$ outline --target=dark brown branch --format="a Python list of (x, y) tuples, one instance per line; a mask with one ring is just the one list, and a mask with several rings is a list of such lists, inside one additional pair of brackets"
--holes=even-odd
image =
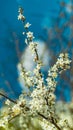
[(16, 104), (18, 103), (14, 100), (10, 98), (6, 95), (0, 92), (0, 95), (4, 97), (14, 103)]
[(38, 112), (38, 116), (39, 115), (45, 119), (47, 120), (49, 119), (42, 114)]
[(62, 130), (61, 129), (54, 120), (52, 116), (51, 121), (53, 125), (54, 123), (54, 125), (58, 130)]
[[(54, 124), (54, 125), (58, 130), (62, 130), (61, 129), (54, 120), (52, 116), (51, 121), (51, 123)], [(40, 116), (48, 121), (48, 118), (43, 115), (44, 114), (38, 113), (39, 116), (40, 114)]]

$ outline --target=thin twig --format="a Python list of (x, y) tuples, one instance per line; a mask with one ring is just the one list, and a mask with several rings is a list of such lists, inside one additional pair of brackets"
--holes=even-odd
[(38, 112), (38, 116), (39, 115), (45, 119), (47, 120), (49, 119), (42, 114)]
[(6, 95), (0, 92), (0, 95), (4, 97), (14, 103), (16, 104), (18, 103), (14, 100), (10, 98)]
[(52, 124), (54, 124), (57, 129), (60, 130), (61, 130), (61, 129), (54, 120), (53, 117), (51, 118)]
[(12, 120), (20, 115), (20, 113), (17, 115), (16, 115), (8, 120), (8, 122), (11, 122)]

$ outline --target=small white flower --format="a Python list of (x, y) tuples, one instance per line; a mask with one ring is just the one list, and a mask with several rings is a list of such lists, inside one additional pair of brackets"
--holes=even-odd
[(25, 19), (24, 15), (20, 13), (19, 12), (18, 19), (19, 20), (20, 20), (24, 21)]
[(24, 27), (24, 28), (28, 28), (32, 25), (28, 22), (27, 22)]
[(10, 100), (7, 99), (5, 102), (6, 105), (10, 105)]
[(34, 32), (30, 32), (30, 31), (25, 34), (27, 34), (27, 38), (32, 39), (34, 38), (33, 33)]

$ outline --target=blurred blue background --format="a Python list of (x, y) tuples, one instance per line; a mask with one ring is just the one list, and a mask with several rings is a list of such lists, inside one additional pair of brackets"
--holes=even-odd
[[(22, 34), (23, 30), (23, 26), (22, 23), (17, 20), (18, 12), (18, 7), (21, 6), (24, 8), (24, 13), (27, 19), (27, 21), (31, 23), (32, 24), (31, 31), (33, 31), (36, 38), (37, 39), (41, 39), (46, 42), (46, 45), (50, 47), (48, 48), (53, 51), (52, 56), (56, 56), (51, 60), (51, 66), (54, 62), (55, 64), (55, 57), (57, 57), (59, 53), (65, 50), (66, 52), (66, 47), (71, 57), (72, 55), (72, 46), (73, 44), (71, 42), (71, 46), (68, 46), (69, 42), (73, 40), (72, 37), (69, 36), (70, 32), (68, 29), (70, 28), (69, 24), (67, 24), (66, 29), (65, 31), (65, 25), (63, 31), (62, 29), (63, 24), (69, 21), (72, 22), (72, 19), (71, 18), (73, 14), (72, 15), (72, 10), (70, 10), (70, 3), (72, 6), (72, 1), (64, 0), (63, 1), (59, 0), (45, 0), (47, 1), (41, 0), (3, 0), (1, 1), (0, 2), (0, 88), (2, 92), (3, 90), (12, 98), (17, 98), (21, 92), (21, 87), (18, 81), (18, 78), (17, 65), (19, 61), (19, 53), (22, 54), (23, 50), (23, 49), (25, 46), (24, 42), (24, 38)], [(70, 73), (68, 70), (67, 73), (64, 74), (67, 75), (67, 79), (65, 80), (60, 78), (56, 92), (57, 96), (57, 99), (61, 99), (61, 97), (63, 97), (62, 99), (66, 101), (70, 101), (71, 99), (71, 90), (72, 90), (71, 86), (71, 82), (70, 80), (72, 76), (70, 78)], [(62, 16), (60, 16), (60, 12), (62, 12), (67, 17), (62, 18)], [(64, 2), (68, 5), (64, 6), (62, 2), (62, 7), (59, 1)], [(60, 33), (60, 31), (58, 32), (54, 29), (59, 26), (59, 30), (62, 30)], [(52, 32), (49, 33), (50, 29), (53, 29)], [(59, 36), (56, 34), (60, 34)], [(52, 39), (51, 37), (52, 35)], [(49, 43), (50, 41), (50, 45)]]

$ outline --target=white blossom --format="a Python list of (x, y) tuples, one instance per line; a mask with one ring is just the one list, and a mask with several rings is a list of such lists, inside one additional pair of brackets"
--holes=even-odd
[(30, 32), (30, 31), (26, 33), (28, 39), (34, 39), (33, 32)]
[(20, 13), (18, 16), (18, 20), (20, 20), (24, 21), (25, 19), (24, 15)]
[(28, 28), (32, 25), (28, 22), (27, 22), (24, 27), (24, 28)]

